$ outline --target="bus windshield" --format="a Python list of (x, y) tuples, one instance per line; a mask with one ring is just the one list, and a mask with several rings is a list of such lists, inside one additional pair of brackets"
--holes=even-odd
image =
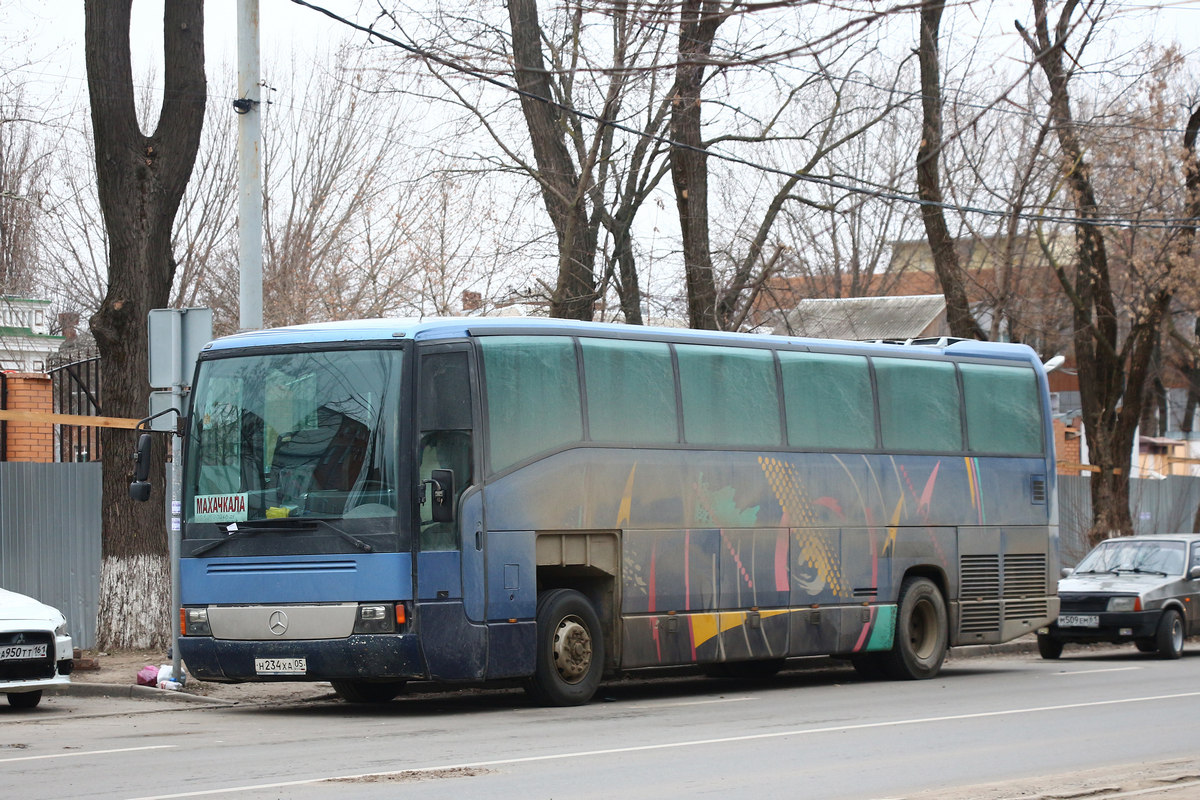
[(316, 533), (318, 539), (332, 539), (361, 550), (376, 549), (360, 537), (360, 533), (395, 533), (398, 507), (397, 476), (399, 389), (403, 352), (398, 349), (355, 349), (246, 355), (202, 361), (196, 382), (185, 461), (183, 522), (185, 539), (247, 538), (256, 533)]

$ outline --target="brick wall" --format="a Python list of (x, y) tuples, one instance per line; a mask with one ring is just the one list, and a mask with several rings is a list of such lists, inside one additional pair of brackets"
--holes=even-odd
[(1082, 427), (1080, 418), (1074, 418), (1068, 426), (1058, 419), (1053, 420), (1056, 459), (1058, 463), (1057, 473), (1067, 475), (1078, 475), (1085, 474), (1079, 468), (1081, 457), (1080, 434)]
[[(6, 439), (5, 451), (8, 461), (43, 462), (54, 462), (53, 426), (49, 424), (36, 424), (7, 421), (4, 427)], [(50, 376), (38, 373), (10, 373), (5, 376), (7, 387), (6, 410), (53, 413), (52, 383)]]

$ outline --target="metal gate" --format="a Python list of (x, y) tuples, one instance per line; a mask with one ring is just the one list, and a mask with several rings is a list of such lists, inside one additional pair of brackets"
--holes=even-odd
[[(52, 380), (55, 413), (88, 416), (102, 416), (100, 361), (99, 356), (52, 367), (48, 372)], [(55, 425), (56, 461), (65, 462), (84, 462), (101, 460), (99, 436), (99, 427), (76, 425)]]

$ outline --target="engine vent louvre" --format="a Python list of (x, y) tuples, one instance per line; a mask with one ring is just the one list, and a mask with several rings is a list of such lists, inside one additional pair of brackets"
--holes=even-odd
[(960, 596), (963, 601), (973, 601), (1000, 598), (1000, 582), (999, 555), (962, 555), (960, 563)]

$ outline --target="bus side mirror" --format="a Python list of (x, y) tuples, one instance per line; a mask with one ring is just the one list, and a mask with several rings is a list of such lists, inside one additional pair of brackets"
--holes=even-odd
[(435, 522), (448, 523), (454, 521), (454, 502), (456, 498), (453, 471), (448, 469), (436, 469), (431, 472), (432, 494), (431, 518)]
[(152, 443), (152, 436), (148, 433), (144, 433), (139, 436), (137, 448), (134, 454), (135, 468), (135, 480), (130, 484), (129, 491), (131, 499), (141, 502), (147, 501), (151, 493), (151, 486), (148, 481)]

